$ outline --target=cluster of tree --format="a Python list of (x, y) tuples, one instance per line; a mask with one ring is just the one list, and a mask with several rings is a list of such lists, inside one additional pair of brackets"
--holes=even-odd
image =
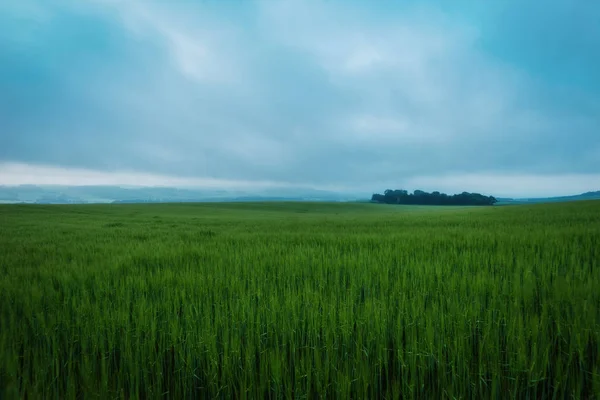
[(497, 199), (492, 196), (485, 196), (478, 193), (472, 193), (464, 192), (460, 194), (449, 195), (435, 191), (430, 193), (420, 190), (416, 190), (411, 194), (406, 190), (392, 190), (388, 189), (382, 194), (373, 194), (372, 201), (381, 203), (392, 204), (427, 205), (469, 205), (484, 206), (496, 204)]

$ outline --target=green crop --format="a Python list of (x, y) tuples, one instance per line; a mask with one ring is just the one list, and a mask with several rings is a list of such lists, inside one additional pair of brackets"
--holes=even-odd
[(34, 205), (0, 205), (0, 398), (175, 398), (427, 398), (470, 399), (493, 398), (596, 398), (600, 392), (600, 201), (543, 205), (495, 207), (421, 207), (354, 204), (284, 203), (101, 205), (40, 206)]

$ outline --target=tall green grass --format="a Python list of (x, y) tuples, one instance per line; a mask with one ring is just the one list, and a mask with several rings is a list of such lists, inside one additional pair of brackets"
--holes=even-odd
[(62, 206), (0, 206), (0, 398), (304, 398), (596, 398), (600, 393), (600, 201), (545, 205), (477, 208), (408, 207), (362, 204), (295, 203)]

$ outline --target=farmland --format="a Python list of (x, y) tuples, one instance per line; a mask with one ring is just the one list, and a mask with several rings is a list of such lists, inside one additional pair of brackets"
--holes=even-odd
[(0, 205), (0, 398), (315, 398), (320, 396), (334, 398), (593, 398), (600, 395), (600, 200), (583, 202), (499, 207), (443, 207), (318, 203), (248, 203), (112, 205)]

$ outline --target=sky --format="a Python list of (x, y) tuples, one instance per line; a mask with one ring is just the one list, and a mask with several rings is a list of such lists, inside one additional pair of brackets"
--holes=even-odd
[(135, 184), (151, 186), (251, 186), (300, 187), (370, 193), (399, 188), (457, 192), (468, 191), (501, 196), (550, 196), (600, 190), (600, 2), (563, 0), (439, 1), (267, 0), (142, 0), (0, 0), (0, 185), (36, 184)]

